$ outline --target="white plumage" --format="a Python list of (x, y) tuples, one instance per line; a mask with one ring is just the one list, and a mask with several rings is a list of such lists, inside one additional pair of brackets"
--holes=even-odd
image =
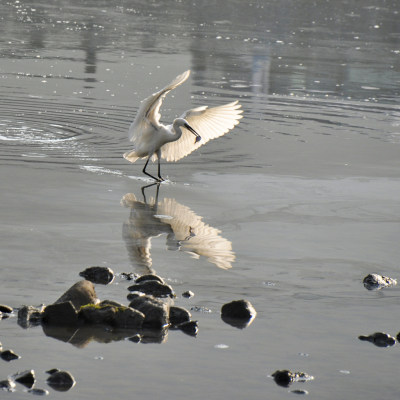
[[(160, 123), (160, 107), (166, 94), (187, 80), (190, 74), (190, 69), (174, 79), (169, 85), (145, 99), (142, 103), (134, 120), (129, 129), (129, 139), (134, 143), (134, 150), (124, 154), (124, 158), (133, 163), (140, 158), (148, 158), (142, 172), (158, 181), (164, 180), (160, 174), (160, 158), (170, 161), (178, 161), (212, 139), (222, 136), (237, 125), (242, 117), (241, 105), (236, 101), (221, 106), (210, 108), (204, 106), (191, 109), (185, 112), (170, 125), (164, 125)], [(146, 172), (146, 168), (150, 159), (158, 161), (158, 179)]]

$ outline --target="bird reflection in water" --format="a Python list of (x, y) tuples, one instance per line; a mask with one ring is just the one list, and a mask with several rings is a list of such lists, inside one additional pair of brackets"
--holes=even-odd
[[(223, 269), (229, 269), (235, 258), (230, 241), (220, 236), (221, 231), (204, 223), (201, 217), (197, 215), (189, 208), (170, 198), (158, 199), (160, 184), (156, 183), (141, 188), (143, 201), (139, 201), (133, 193), (126, 194), (121, 200), (121, 204), (131, 209), (129, 218), (123, 225), (123, 235), (132, 264), (139, 269), (138, 273), (153, 273), (151, 254), (151, 238), (166, 234), (167, 250), (180, 250), (188, 253), (195, 258), (206, 257), (208, 261)], [(156, 184), (156, 195), (147, 200), (145, 193), (146, 189)]]

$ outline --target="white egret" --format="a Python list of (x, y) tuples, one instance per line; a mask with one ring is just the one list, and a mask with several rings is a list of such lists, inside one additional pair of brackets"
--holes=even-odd
[[(187, 70), (176, 78), (164, 88), (148, 97), (142, 102), (135, 119), (129, 128), (129, 138), (134, 144), (134, 150), (123, 154), (124, 158), (133, 163), (140, 158), (148, 158), (143, 169), (143, 173), (158, 181), (162, 181), (160, 170), (160, 158), (170, 161), (177, 161), (186, 156), (210, 140), (222, 136), (237, 125), (242, 117), (241, 105), (237, 101), (211, 108), (204, 106), (191, 109), (183, 113), (180, 118), (176, 118), (171, 125), (163, 125), (160, 121), (160, 107), (166, 94), (187, 80), (191, 70)], [(158, 161), (158, 179), (145, 171), (150, 159)], [(193, 142), (192, 133), (196, 137)]]

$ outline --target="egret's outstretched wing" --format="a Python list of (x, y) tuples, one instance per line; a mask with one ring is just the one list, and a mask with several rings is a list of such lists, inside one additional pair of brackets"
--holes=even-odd
[(221, 106), (210, 108), (206, 106), (199, 107), (186, 111), (181, 117), (188, 121), (189, 125), (194, 128), (201, 137), (200, 141), (195, 143), (193, 134), (188, 130), (182, 127), (183, 134), (178, 141), (168, 143), (163, 146), (161, 150), (161, 156), (168, 161), (176, 161), (186, 156), (210, 140), (222, 136), (237, 125), (242, 117), (241, 105), (236, 101)]
[(147, 132), (147, 130), (152, 128), (150, 124), (159, 125), (160, 116), (159, 109), (166, 94), (187, 80), (190, 74), (190, 70), (188, 70), (175, 78), (171, 83), (159, 91), (153, 94), (144, 100), (143, 101), (133, 122), (130, 127), (128, 136), (130, 141), (135, 142)]

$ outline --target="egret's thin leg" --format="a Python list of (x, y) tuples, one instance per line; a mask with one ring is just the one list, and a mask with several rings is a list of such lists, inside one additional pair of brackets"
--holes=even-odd
[(158, 168), (158, 177), (160, 181), (164, 181), (165, 180), (161, 177), (160, 168), (160, 155), (161, 157), (160, 151), (157, 152)]
[(142, 171), (145, 174), (157, 181), (160, 179), (158, 179), (152, 175), (150, 173), (146, 172), (146, 168), (149, 162), (151, 156), (149, 156)]
[(160, 184), (161, 183), (157, 181), (157, 182), (152, 183), (148, 185), (141, 187), (141, 190), (143, 198), (145, 204), (147, 204), (147, 201), (145, 193), (145, 189), (149, 188), (155, 185), (157, 185), (157, 191), (156, 200), (158, 197), (158, 188)]

